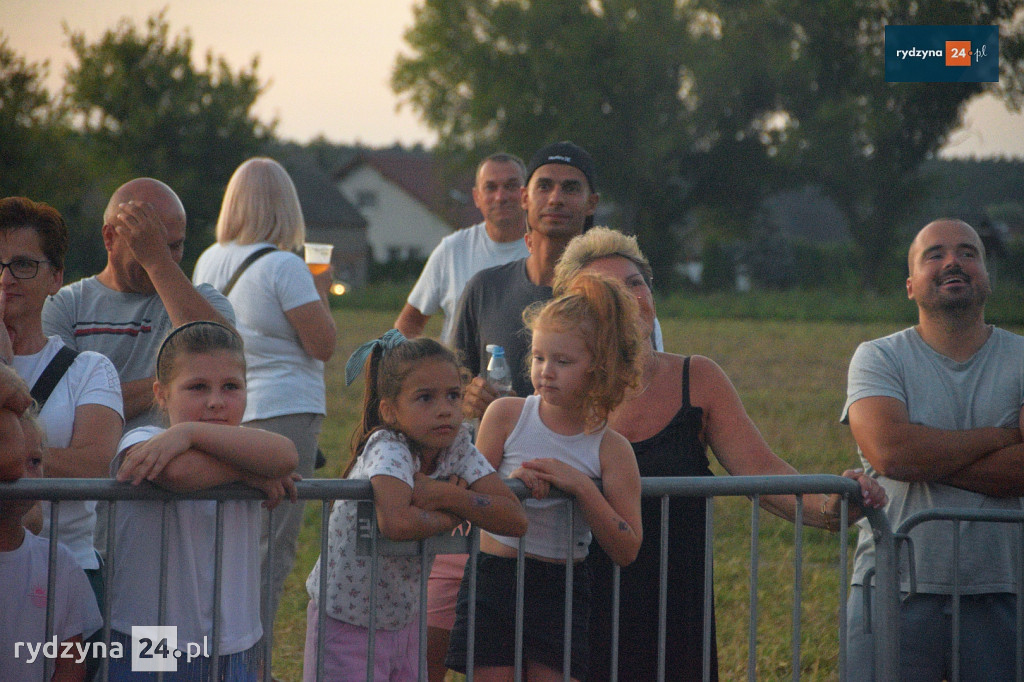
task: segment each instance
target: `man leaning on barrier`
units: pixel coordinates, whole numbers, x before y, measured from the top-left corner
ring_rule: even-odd
[[[983,245],[974,229],[960,220],[944,219],[927,224],[918,234],[909,248],[907,294],[918,306],[918,325],[860,345],[851,360],[843,422],[848,422],[868,472],[885,486],[890,500],[886,510],[893,528],[915,513],[932,508],[1021,509],[1024,490],[1024,447],[1018,427],[1024,403],[1024,338],[984,322],[985,303],[990,290]],[[902,553],[900,624],[901,680],[948,680],[952,666],[951,594],[959,571],[960,609],[959,669],[962,680],[1013,679],[1015,674],[1017,577],[1020,559],[1019,530],[1011,524],[967,523],[959,525],[959,561],[955,564],[950,522],[931,522],[912,530],[914,566],[908,567],[906,550]],[[869,528],[862,526],[856,554],[848,614],[850,680],[872,680],[872,635],[865,632],[864,594],[866,573],[875,563],[874,546]],[[916,593],[908,598],[911,569],[916,573]]]

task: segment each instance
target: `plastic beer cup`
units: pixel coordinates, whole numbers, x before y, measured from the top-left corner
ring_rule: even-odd
[[[314,276],[327,271],[330,267],[333,244],[305,242],[304,247],[305,261],[311,272]]]

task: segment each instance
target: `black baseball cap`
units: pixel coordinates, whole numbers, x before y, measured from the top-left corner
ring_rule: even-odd
[[[595,192],[595,185],[594,178],[595,172],[593,159],[586,150],[569,141],[562,141],[545,146],[534,154],[527,168],[526,182],[528,184],[533,174],[539,167],[550,164],[562,164],[574,167],[581,171],[586,176],[590,192]]]

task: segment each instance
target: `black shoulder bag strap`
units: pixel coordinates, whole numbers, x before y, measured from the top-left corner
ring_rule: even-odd
[[[221,293],[226,297],[228,296],[241,276],[250,265],[261,257],[279,249],[270,246],[258,250],[249,255],[240,265],[231,278],[225,286]]]
[[[64,345],[51,360],[30,391],[40,410],[48,399],[55,387],[80,353]]]

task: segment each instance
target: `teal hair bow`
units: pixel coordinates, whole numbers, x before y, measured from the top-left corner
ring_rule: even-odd
[[[391,329],[379,338],[368,341],[359,346],[350,356],[345,366],[346,386],[351,385],[362,372],[367,358],[378,345],[386,352],[406,342],[407,338],[397,329]]]

